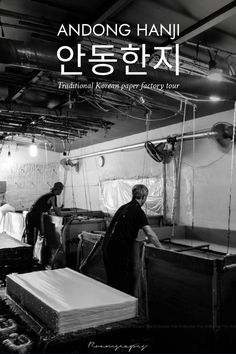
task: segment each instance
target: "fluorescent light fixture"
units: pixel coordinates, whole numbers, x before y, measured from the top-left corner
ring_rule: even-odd
[[[222,76],[222,70],[220,69],[214,68],[216,69],[211,69],[209,72],[208,76],[207,77],[208,79],[214,81],[218,81],[218,82],[222,81],[223,77]]]
[[[213,96],[213,95],[208,98],[213,102],[217,102],[221,101],[221,98],[217,96]]]
[[[216,81],[222,81],[223,77],[222,76],[222,69],[217,68],[217,64],[216,64],[215,60],[210,60],[209,63],[209,72],[207,77],[209,80]]]

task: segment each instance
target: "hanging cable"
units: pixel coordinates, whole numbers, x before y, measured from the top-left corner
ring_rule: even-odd
[[[173,223],[172,232],[171,236],[173,237],[175,233],[175,225],[177,217],[177,201],[179,200],[180,182],[181,164],[182,160],[183,144],[184,131],[185,127],[186,114],[187,104],[187,100],[185,100],[184,109],[183,120],[182,125],[182,129],[180,143],[180,147],[178,163],[177,172],[176,185],[174,199],[173,218]]]
[[[77,207],[76,204],[74,189],[73,178],[73,173],[72,168],[70,172],[71,172],[71,181],[72,195],[72,207],[75,208]]]
[[[236,118],[236,103],[235,101],[234,108],[234,113],[233,128],[232,147],[231,160],[230,179],[229,199],[228,214],[228,219],[227,238],[227,254],[229,253],[230,241],[230,236],[231,232],[230,228],[231,220],[231,213],[232,195],[233,178],[234,162],[234,151],[235,145],[234,147],[235,140],[235,136]]]
[[[175,202],[176,186],[176,181],[177,177],[176,176],[177,166],[177,162],[175,157],[174,155],[173,162],[173,172],[172,170],[173,176],[173,195],[171,209],[171,213],[170,218],[172,221],[173,223],[174,217],[174,212]]]
[[[221,160],[227,156],[224,152],[221,156],[220,154],[220,157],[214,160],[209,163],[208,163],[205,165],[201,165],[195,166],[195,169],[201,169],[208,168],[208,167],[213,165]],[[183,164],[184,164],[191,167],[192,169],[193,167],[194,166],[186,162],[183,162]]]
[[[0,22],[1,34],[2,38],[5,38],[5,34],[2,21],[1,20],[1,16],[0,18]]]
[[[91,201],[90,192],[89,183],[87,171],[87,167],[86,158],[84,161],[84,165],[85,177],[87,182],[88,198],[88,203],[89,207],[88,210],[92,211]]]
[[[145,125],[146,129],[145,127],[146,137],[145,142],[148,142],[149,140],[149,134],[150,124],[150,120],[152,112],[151,110],[148,110],[145,115],[146,117]],[[143,183],[144,173],[146,168],[146,164],[147,158],[146,160],[147,155],[147,151],[145,148],[144,153],[143,166],[142,177],[142,181]]]
[[[131,115],[124,111],[123,111],[116,107],[112,104],[107,102],[107,106],[108,105],[118,112],[122,115],[127,117],[128,118],[134,119],[137,120],[146,121],[146,118],[134,117],[136,116]],[[150,119],[150,122],[155,121],[162,121],[170,119],[175,117],[179,114],[181,114],[181,112],[179,110],[174,113],[168,116],[160,118],[154,119]]]
[[[62,197],[62,204],[64,207],[65,203],[65,192],[67,181],[67,170],[68,169],[64,168],[64,174],[63,183],[64,185]]]
[[[72,202],[72,206],[73,208],[77,208],[76,202],[74,188],[73,177],[73,173],[72,166],[70,164],[68,167],[70,168],[71,184],[71,188]],[[67,152],[68,158],[70,157],[70,152],[71,146],[70,141],[67,136],[68,142],[68,150]],[[65,167],[64,176],[64,187],[66,184],[67,180],[67,176],[68,172],[66,168]],[[65,193],[63,193],[63,203],[61,204],[64,204],[65,198]],[[63,146],[65,152],[65,142],[63,139]],[[68,161],[71,160],[69,159],[68,159]]]
[[[97,163],[95,163],[98,179],[98,185],[99,191],[101,194],[102,199],[103,197],[104,202],[103,206],[104,206],[106,214],[109,215],[109,210],[105,202],[105,199],[104,188],[102,184],[100,172],[99,168]],[[91,145],[92,147],[95,146],[93,139],[92,137]],[[97,149],[95,148],[94,148],[95,150]],[[101,200],[100,203],[101,205]]]
[[[84,187],[85,199],[86,209],[89,210],[88,203],[87,193],[86,186],[85,171],[85,167],[83,163],[82,165],[83,177]]]
[[[194,105],[193,108],[193,140],[192,144],[193,160],[193,167],[192,174],[193,172],[192,185],[192,230],[194,227],[194,214],[195,208],[194,210],[195,198],[195,166],[196,148],[196,141],[195,137],[196,125],[196,105]]]
[[[44,174],[44,183],[46,183],[47,179],[46,168],[47,170],[48,160],[48,154],[47,149],[47,145],[46,141],[44,145],[45,153],[45,159]]]
[[[48,164],[48,156],[47,143],[45,142],[44,146],[45,144],[45,162],[47,166]]]
[[[166,219],[167,203],[167,165],[166,163],[162,163],[163,171],[163,184],[162,182],[163,188],[163,204],[162,208],[163,212],[163,224],[166,225]]]
[[[149,108],[146,113],[146,122],[145,120],[146,140],[144,141],[148,142],[149,138],[150,121],[151,116],[152,112]],[[147,157],[147,151],[148,150],[144,149],[144,155],[143,164],[142,179],[142,183],[144,183],[144,174],[146,169]],[[144,204],[145,211],[147,214],[147,203]]]

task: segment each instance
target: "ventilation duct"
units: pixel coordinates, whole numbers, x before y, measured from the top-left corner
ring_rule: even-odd
[[[146,84],[159,83],[175,85],[179,84],[179,88],[181,92],[189,93],[207,97],[214,95],[226,100],[236,100],[236,85],[233,81],[213,82],[206,78],[182,73],[178,76],[173,72],[167,70],[157,69],[156,70],[150,67],[145,68],[147,75],[142,75],[141,77],[138,75],[125,75],[125,63],[121,60],[118,59],[118,61],[113,63],[114,72],[110,75],[105,77],[107,82],[107,80],[127,83],[140,84],[141,81],[145,81]],[[44,70],[48,70],[60,72],[60,63],[57,57],[57,51],[58,47],[54,46],[47,46],[37,42],[26,43],[1,38],[0,41],[1,62],[3,63],[23,66],[27,66]],[[103,76],[95,75],[92,71],[92,64],[87,60],[90,58],[88,53],[86,57],[82,57],[82,71],[84,75],[100,81]],[[66,64],[66,70],[74,72],[78,70],[75,59]],[[142,71],[142,68],[140,64],[132,64],[132,71]]]
[[[185,133],[182,138],[182,135],[169,136],[169,137],[152,141],[152,145],[155,144],[167,143],[173,146],[170,151],[174,152],[174,146],[176,142],[183,140],[187,140],[207,138],[214,138],[221,147],[228,149],[232,143],[233,135],[233,125],[229,123],[223,123],[217,123],[213,126],[211,130],[207,130],[196,132]],[[76,161],[87,158],[91,157],[119,152],[130,151],[135,149],[139,149],[145,147],[146,142],[142,142],[136,144],[128,145],[107,150],[103,150],[78,156],[71,157],[70,161]],[[158,162],[161,162],[162,157],[159,155],[160,157]],[[156,162],[158,159],[157,155]]]

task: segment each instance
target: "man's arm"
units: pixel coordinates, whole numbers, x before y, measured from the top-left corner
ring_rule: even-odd
[[[62,216],[61,212],[61,208],[57,207],[55,199],[57,197],[51,199],[51,204],[54,211],[57,216]]]
[[[142,228],[144,232],[147,237],[149,242],[150,242],[155,246],[158,248],[163,248],[163,247],[160,242],[156,234],[152,229],[150,226],[151,225],[146,225]]]

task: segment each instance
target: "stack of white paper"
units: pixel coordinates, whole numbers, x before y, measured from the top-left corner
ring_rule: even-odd
[[[56,333],[66,333],[97,326],[118,321],[132,318],[137,315],[137,299],[129,295],[119,291],[95,280],[74,271],[68,268],[62,269],[41,271],[23,274],[15,274],[7,276],[7,294],[32,314],[37,317]]]

